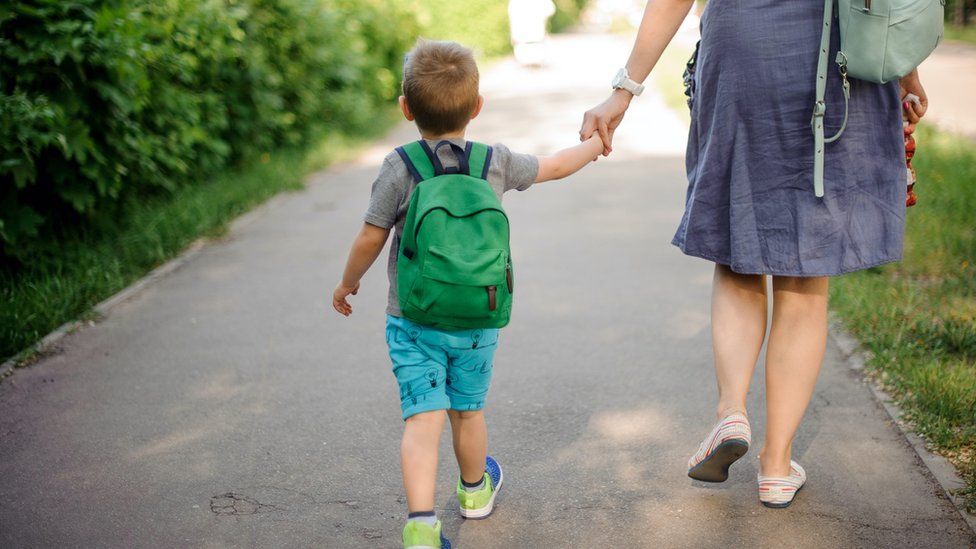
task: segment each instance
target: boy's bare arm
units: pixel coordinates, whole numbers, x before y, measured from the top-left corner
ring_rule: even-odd
[[[577,145],[559,151],[551,155],[538,157],[539,163],[539,171],[535,181],[537,183],[558,179],[568,176],[578,171],[588,163],[595,160],[603,151],[602,140],[590,138]]]
[[[365,223],[353,242],[342,278],[335,289],[333,296],[333,307],[341,314],[348,316],[352,313],[352,308],[347,299],[350,294],[355,295],[358,291],[361,278],[368,270],[384,247],[390,231],[368,223]]]

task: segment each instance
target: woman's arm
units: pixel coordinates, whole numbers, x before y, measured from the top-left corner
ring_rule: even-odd
[[[631,53],[625,66],[631,79],[642,83],[650,73],[692,7],[694,0],[650,0],[646,6]],[[599,105],[586,112],[580,132],[581,141],[587,139],[595,132],[599,133],[604,145],[603,155],[608,155],[612,149],[612,137],[633,97],[628,91],[618,89],[613,91],[609,98]]]

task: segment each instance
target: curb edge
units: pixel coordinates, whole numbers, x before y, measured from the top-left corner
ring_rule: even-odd
[[[875,399],[884,409],[891,420],[914,451],[922,463],[942,489],[948,499],[972,532],[976,535],[976,517],[966,511],[962,498],[953,493],[959,489],[965,488],[966,484],[947,459],[928,450],[922,437],[908,429],[902,420],[903,412],[890,395],[865,375],[860,375]],[[829,323],[829,336],[841,352],[849,368],[859,374],[863,373],[866,358],[858,341],[848,333],[839,319],[831,315]]]
[[[116,307],[141,293],[153,284],[177,270],[197,256],[207,244],[208,238],[199,238],[191,244],[180,254],[152,270],[118,292],[97,304],[91,309],[99,317],[105,317]],[[48,334],[30,348],[34,354],[42,356],[48,354],[63,337],[96,322],[89,320],[73,320],[63,324]],[[19,364],[16,356],[0,364],[0,384],[5,379],[13,375]]]

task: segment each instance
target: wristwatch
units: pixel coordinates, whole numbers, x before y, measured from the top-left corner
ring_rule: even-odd
[[[611,83],[613,89],[623,89],[631,93],[635,96],[640,96],[644,89],[644,86],[630,79],[629,74],[626,68],[621,68],[616,74]]]

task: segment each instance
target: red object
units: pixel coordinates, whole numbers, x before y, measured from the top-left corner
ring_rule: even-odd
[[[904,137],[906,153],[905,152],[907,173],[907,190],[906,207],[910,207],[916,204],[917,200],[917,196],[913,190],[913,188],[917,178],[915,170],[912,165],[911,162],[916,150],[916,143],[911,132],[906,128],[904,132]]]

